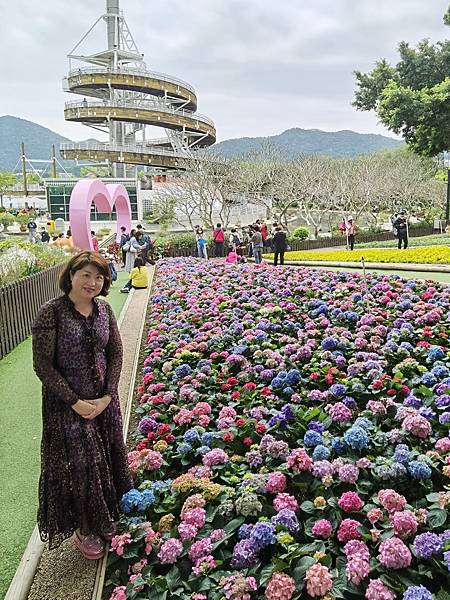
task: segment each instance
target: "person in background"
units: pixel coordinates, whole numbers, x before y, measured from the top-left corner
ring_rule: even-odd
[[[53,234],[49,243],[51,245],[55,245],[53,246],[59,247],[59,239],[58,235],[54,234]]]
[[[264,221],[261,221],[260,230],[263,242],[263,247],[265,247],[270,244],[268,237],[269,237],[268,230],[267,226]]]
[[[127,233],[126,231],[126,227],[122,226],[120,229],[121,231],[119,245],[121,251],[123,266],[125,266],[126,258],[126,250],[124,250],[124,248],[125,244],[129,241],[130,237]]]
[[[228,263],[234,264],[238,262],[239,258],[239,256],[236,251],[235,248],[231,247],[228,252],[225,262]]]
[[[214,243],[214,257],[224,257],[224,246],[225,236],[222,227],[221,223],[217,223],[216,227],[213,231],[212,235]]]
[[[140,224],[139,223],[136,227],[137,231],[142,233],[141,242],[141,244],[145,244],[145,249],[141,250],[140,255],[143,259],[144,260],[144,264],[148,262],[150,262],[148,256],[149,251],[151,242],[150,236],[147,232],[146,234],[144,227]]]
[[[277,266],[279,257],[280,265],[284,265],[284,256],[286,249],[287,251],[288,244],[286,232],[282,230],[281,226],[277,226],[273,237],[272,241],[274,252],[274,266]]]
[[[30,243],[34,243],[35,241],[37,229],[37,225],[33,218],[30,218],[27,224],[28,236],[28,240]]]
[[[237,252],[241,245],[241,239],[238,232],[236,228],[232,228],[230,232],[229,241],[229,247],[233,249]]]
[[[48,232],[46,231],[45,227],[42,227],[41,230],[41,241],[44,243],[49,243],[50,241],[50,236]]]
[[[148,273],[144,261],[141,257],[137,257],[134,262],[134,265],[130,273],[130,278],[129,280],[120,291],[123,293],[128,293],[132,287],[135,289],[144,289],[148,287]]]
[[[398,242],[398,249],[401,249],[403,242],[403,247],[405,250],[408,246],[408,230],[407,219],[405,213],[401,212],[395,221],[393,225],[397,232]]]
[[[127,453],[123,438],[118,389],[122,363],[122,344],[115,317],[110,305],[97,297],[107,295],[111,280],[107,262],[97,253],[84,251],[70,258],[61,274],[60,285],[63,295],[44,304],[39,311],[32,328],[33,367],[42,384],[42,414],[41,473],[39,487],[38,526],[41,538],[48,542],[51,550],[73,535],[75,544],[84,557],[89,560],[98,560],[105,555],[105,540],[112,540],[119,515],[119,502],[123,495],[132,488],[132,480],[128,468]]]
[[[139,255],[145,248],[145,244],[142,244],[142,231],[132,230],[130,233],[130,239],[124,247],[126,250],[126,258],[125,271],[131,272],[134,265],[135,260]]]
[[[354,247],[355,240],[355,236],[357,232],[357,227],[355,222],[354,221],[353,217],[349,217],[348,219],[347,226],[347,232],[348,240],[350,251],[353,251]]]
[[[91,231],[91,238],[94,252],[98,252],[99,250],[99,245],[97,237],[96,239],[95,231]]]
[[[207,252],[206,241],[203,229],[201,226],[196,226],[195,231],[196,241],[197,245],[198,257],[207,260],[208,256],[207,257]]]
[[[263,242],[261,233],[258,225],[255,224],[253,227],[253,234],[251,239],[253,251],[253,256],[256,264],[260,264],[262,261]]]

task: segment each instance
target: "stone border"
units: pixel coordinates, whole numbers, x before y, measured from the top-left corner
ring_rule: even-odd
[[[366,269],[376,269],[393,270],[412,271],[437,272],[450,273],[450,265],[423,264],[417,263],[391,263],[369,262],[365,262],[364,265]],[[299,261],[285,260],[283,264],[292,266],[321,267],[356,268],[363,269],[363,266],[361,262],[324,261]],[[272,260],[263,259],[267,264],[272,264]]]

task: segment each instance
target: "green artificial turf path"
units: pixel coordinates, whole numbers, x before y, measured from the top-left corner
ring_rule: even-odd
[[[32,368],[32,356],[31,339],[30,337],[0,361],[0,538],[0,598],[4,597],[24,551],[36,522],[38,480],[40,467],[41,411],[41,385]],[[118,279],[113,285],[107,298],[118,318],[128,295],[120,293],[120,288],[128,279],[127,272],[118,272]]]

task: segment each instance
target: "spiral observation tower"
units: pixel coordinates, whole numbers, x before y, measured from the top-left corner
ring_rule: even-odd
[[[65,104],[64,116],[67,121],[78,122],[108,134],[108,142],[92,141],[62,144],[60,149],[62,158],[83,161],[108,162],[111,166],[111,174],[115,177],[126,177],[131,165],[143,165],[165,169],[185,169],[186,160],[193,156],[196,150],[212,145],[217,138],[213,121],[197,112],[197,97],[194,89],[190,84],[165,74],[152,71],[148,69],[136,45],[119,6],[119,0],[106,0],[106,14],[102,15],[68,55],[69,71],[63,82],[63,90],[83,97]],[[84,55],[79,53],[82,46],[102,21],[106,22],[107,36],[107,50]],[[151,138],[148,133],[149,127],[156,127],[164,129],[165,137]]]

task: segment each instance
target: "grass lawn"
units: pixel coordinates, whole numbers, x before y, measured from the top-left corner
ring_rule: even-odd
[[[36,522],[37,500],[37,490],[40,467],[41,409],[41,385],[32,368],[32,358],[31,339],[30,337],[0,361],[0,386],[2,397],[0,404],[0,548],[0,598],[4,597]],[[121,271],[107,298],[118,317],[128,295],[120,293],[120,287],[128,280],[128,274]]]
[[[366,273],[393,275],[398,275],[407,279],[415,279],[430,280],[448,284],[450,284],[450,273],[429,272],[417,271],[388,270],[378,269],[370,270],[372,269],[366,269]],[[363,273],[362,268],[324,267],[317,266],[316,268],[324,269],[335,272],[341,271],[347,271],[358,272],[362,275]]]

